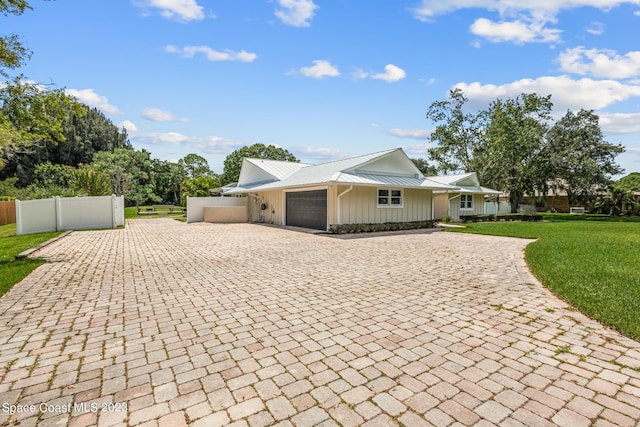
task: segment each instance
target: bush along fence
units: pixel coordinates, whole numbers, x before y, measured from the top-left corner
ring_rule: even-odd
[[[544,218],[537,214],[480,214],[478,215],[465,215],[460,217],[461,221],[465,223],[470,222],[484,222],[507,221],[540,221]]]
[[[363,233],[383,231],[393,231],[408,230],[428,228],[433,228],[436,221],[430,220],[423,221],[403,222],[381,223],[353,224],[330,224],[328,232],[331,234],[342,234]]]

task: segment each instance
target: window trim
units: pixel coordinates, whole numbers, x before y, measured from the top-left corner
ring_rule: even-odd
[[[381,187],[383,188],[377,188],[376,193],[376,202],[377,208],[404,208],[404,190],[401,188]],[[396,198],[398,197],[394,197],[392,193],[394,191],[399,191],[400,204],[392,204],[392,199]],[[379,203],[381,198],[388,198],[388,203],[384,204]],[[380,193],[382,191],[386,191],[389,193],[385,196],[381,196]]]
[[[473,204],[474,203],[473,198],[473,194],[461,194],[460,197],[460,210],[463,211],[469,211],[474,209]],[[464,203],[465,207],[462,207]]]

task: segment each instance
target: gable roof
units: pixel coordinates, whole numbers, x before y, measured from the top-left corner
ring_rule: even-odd
[[[443,175],[428,177],[428,179],[444,184],[455,186],[459,188],[459,192],[463,193],[480,194],[499,194],[500,191],[481,186],[479,181],[475,172],[467,172],[469,173],[447,175]]]
[[[456,187],[432,181],[424,177],[419,170],[400,148],[314,165],[287,162],[260,161],[256,159],[244,159],[239,182],[237,187],[226,192],[227,194],[240,193],[286,188],[292,188],[334,183],[361,185],[391,186],[449,190],[456,189]],[[289,166],[281,165],[286,162]],[[254,168],[262,169],[257,172]]]

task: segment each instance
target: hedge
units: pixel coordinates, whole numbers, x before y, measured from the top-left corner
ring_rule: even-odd
[[[540,221],[544,218],[538,214],[519,214],[497,214],[465,215],[459,218],[464,222],[480,222],[503,221]]]
[[[424,221],[401,222],[381,223],[351,224],[333,224],[329,225],[329,233],[334,234],[342,234],[363,233],[383,231],[394,231],[420,229],[429,228],[433,228],[436,221],[430,220],[426,220]]]

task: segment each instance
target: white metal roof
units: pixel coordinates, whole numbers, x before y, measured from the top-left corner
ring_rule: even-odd
[[[298,166],[287,169],[281,162],[266,161],[256,162],[254,158],[250,160],[253,165],[260,167],[264,166],[270,168],[267,172],[273,176],[280,173],[281,179],[271,182],[246,183],[228,191],[227,194],[309,186],[333,183],[365,185],[393,186],[443,190],[456,190],[458,187],[436,182],[422,176],[401,149],[394,149],[316,165],[310,165],[295,163],[289,163]],[[380,173],[359,173],[355,170],[362,166],[375,167],[376,163],[384,162],[386,158],[394,158],[393,164],[397,169],[393,171],[385,170]]]
[[[280,180],[301,168],[311,166],[308,164],[293,162],[251,158],[246,158],[247,161],[259,167],[271,175]]]

